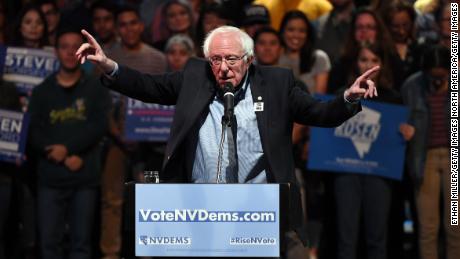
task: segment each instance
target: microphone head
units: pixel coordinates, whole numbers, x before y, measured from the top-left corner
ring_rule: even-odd
[[[233,93],[234,89],[233,84],[230,82],[225,82],[223,88],[224,93],[231,92]]]

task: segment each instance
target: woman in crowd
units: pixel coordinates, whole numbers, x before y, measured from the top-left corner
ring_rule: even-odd
[[[396,1],[388,7],[384,13],[385,14],[384,19],[385,23],[389,29],[395,48],[402,70],[398,72],[403,74],[401,79],[403,80],[420,69],[419,62],[419,58],[421,54],[421,51],[415,39],[415,30],[414,25],[416,17],[415,11],[411,5],[405,2]]]
[[[211,31],[216,28],[225,25],[227,25],[231,22],[227,18],[224,12],[222,5],[217,4],[213,3],[208,5],[204,5],[197,22],[196,33],[196,45],[198,48],[196,49],[198,57],[204,57],[202,50],[199,46],[202,46],[206,35]]]
[[[185,0],[171,0],[164,5],[162,13],[164,20],[165,27],[164,27],[167,31],[168,36],[167,38],[153,43],[156,48],[160,50],[164,50],[167,40],[170,37],[177,34],[183,34],[187,35],[194,40],[195,33],[195,29],[193,11],[191,6],[189,2]]]
[[[386,245],[387,239],[388,218],[390,209],[392,184],[388,179],[379,176],[353,173],[347,173],[336,174],[334,185],[334,189],[337,212],[337,259],[350,259],[357,258],[358,241],[360,230],[360,222],[364,222],[364,238],[367,258],[372,259],[387,259]],[[378,90],[378,96],[375,101],[396,104],[402,103],[399,93],[393,89],[393,83],[391,73],[389,70],[389,59],[384,47],[378,42],[371,43],[363,42],[356,50],[357,55],[352,61],[351,73],[347,75],[347,79],[350,80],[363,71],[375,66],[380,66],[382,69],[371,78],[375,83]]]
[[[397,86],[399,82],[397,75],[399,70],[394,63],[392,56],[395,56],[393,48],[392,50],[391,38],[384,24],[378,16],[375,11],[367,8],[357,9],[352,19],[351,26],[346,42],[344,50],[342,55],[338,62],[333,66],[329,76],[328,87],[328,93],[335,93],[339,87],[343,86],[347,80],[348,75],[353,71],[350,71],[353,66],[353,60],[356,58],[359,47],[363,42],[368,42],[373,43],[378,42],[383,44],[386,54],[388,54],[390,58],[390,63],[393,71],[392,75],[393,75],[394,84]]]
[[[9,43],[12,46],[32,48],[42,48],[48,45],[47,23],[44,15],[39,7],[34,5],[29,5],[22,9],[20,13],[17,17],[15,25],[11,34],[13,37]]]
[[[284,52],[281,56],[279,62],[281,66],[290,67],[293,71],[295,76],[306,84],[311,94],[312,93],[325,93],[326,91],[329,70],[331,65],[328,56],[324,51],[314,48],[314,37],[315,33],[311,24],[306,16],[303,12],[295,10],[287,12],[284,16],[281,24],[280,31],[284,48]]]
[[[168,71],[178,71],[182,69],[190,57],[194,56],[194,45],[192,40],[188,36],[180,34],[177,34],[169,39],[166,45],[165,50],[167,60],[168,64]]]

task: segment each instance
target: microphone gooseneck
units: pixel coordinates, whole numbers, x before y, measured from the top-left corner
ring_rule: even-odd
[[[224,110],[224,114],[222,120],[223,125],[225,125],[229,127],[231,126],[231,120],[234,114],[234,88],[232,84],[233,83],[228,82],[224,84],[223,90],[224,94],[223,93]]]

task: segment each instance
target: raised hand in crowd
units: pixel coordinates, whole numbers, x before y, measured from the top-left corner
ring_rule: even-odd
[[[110,73],[115,69],[116,65],[114,61],[107,57],[99,44],[92,35],[87,32],[85,29],[80,32],[84,35],[88,42],[87,43],[83,43],[77,51],[76,55],[81,64],[82,64],[87,60],[94,64],[105,73]]]
[[[80,170],[83,165],[83,161],[80,157],[76,155],[73,155],[68,157],[64,160],[64,164],[70,171],[74,172]]]
[[[378,71],[380,68],[379,66],[375,66],[365,72],[355,80],[353,84],[345,91],[344,96],[347,100],[351,101],[355,101],[359,100],[363,98],[367,99],[368,97],[372,98],[378,96],[376,87],[374,82],[370,79],[374,73]]]
[[[53,144],[55,145],[50,145],[44,148],[47,153],[47,158],[57,163],[63,162],[65,158],[66,158],[68,154],[68,150],[67,149],[64,145],[60,144]]]

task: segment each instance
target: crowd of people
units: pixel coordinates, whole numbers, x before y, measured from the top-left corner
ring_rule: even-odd
[[[402,140],[407,144],[403,176],[401,181],[368,174],[313,172],[307,169],[310,132],[309,126],[294,124],[292,134],[296,171],[296,182],[300,189],[304,227],[297,229],[299,235],[308,241],[302,258],[423,258],[460,258],[460,228],[450,224],[449,82],[450,74],[451,20],[450,3],[458,1],[432,0],[353,1],[349,0],[241,0],[237,1],[191,0],[79,0],[39,0],[18,2],[2,1],[0,7],[0,43],[8,47],[53,50],[60,64],[59,70],[46,78],[29,93],[18,93],[14,84],[5,79],[0,82],[0,110],[28,111],[31,117],[26,155],[15,163],[0,161],[0,258],[134,258],[131,241],[127,236],[126,190],[123,184],[128,181],[143,181],[143,170],[161,170],[167,143],[129,140],[125,137],[126,97],[111,91],[101,85],[101,71],[89,62],[82,65],[75,54],[86,39],[81,33],[82,28],[93,35],[106,55],[121,65],[150,75],[181,71],[192,57],[205,58],[202,46],[206,35],[220,26],[229,25],[239,27],[254,40],[254,64],[290,68],[299,84],[310,94],[342,95],[358,76],[375,66],[381,67],[372,77],[379,94],[374,101],[405,106],[409,111],[409,119],[398,128]],[[408,236],[404,224],[409,218],[415,223]]]

